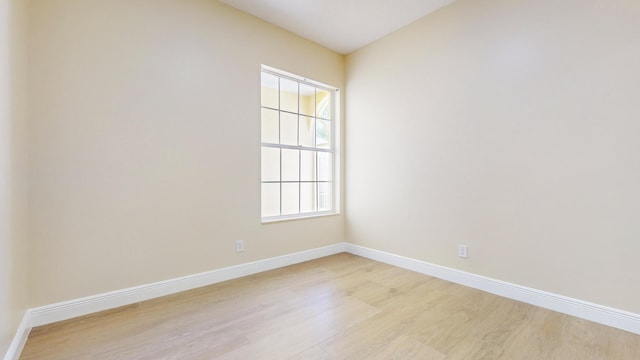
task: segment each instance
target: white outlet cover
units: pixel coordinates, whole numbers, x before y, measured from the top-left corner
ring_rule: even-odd
[[[461,258],[467,258],[467,246],[465,245],[458,245],[458,256]]]

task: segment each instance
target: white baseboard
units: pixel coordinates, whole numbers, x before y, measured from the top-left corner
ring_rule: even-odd
[[[437,265],[385,252],[347,243],[345,247],[347,252],[356,255],[410,270],[452,282],[544,308],[577,317],[638,334],[640,334],[640,314],[637,314],[547,292],[518,285],[474,274]]]
[[[139,286],[91,296],[30,309],[27,313],[29,328],[43,325],[139,302],[233,279],[274,269],[322,257],[340,253],[345,251],[345,243],[339,243],[333,245],[234,266]]]
[[[206,272],[140,286],[34,308],[27,310],[6,355],[3,360],[18,360],[32,327],[43,325],[143,301],[274,269],[343,252],[349,253],[442,279],[498,295],[599,323],[634,333],[640,335],[640,315],[518,285],[385,252],[347,243],[339,243],[333,245]]]
[[[31,328],[28,324],[29,320],[29,315],[28,311],[26,311],[19,325],[15,335],[4,357],[4,360],[18,360],[26,342]]]

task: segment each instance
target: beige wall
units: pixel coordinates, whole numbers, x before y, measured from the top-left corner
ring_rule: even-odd
[[[342,87],[344,57],[212,0],[33,0],[30,9],[30,29],[31,189],[31,306],[37,306],[333,244],[344,241],[343,216],[336,216],[261,225],[260,220],[260,69],[261,63]],[[245,239],[245,253],[235,254],[235,240]]]
[[[640,108],[638,104],[640,76],[640,2],[631,0],[539,1],[462,0],[348,56],[346,88],[347,241],[478,274],[639,313],[640,309],[640,220]],[[469,259],[463,260],[456,256],[457,243],[469,245]]]
[[[27,14],[24,1],[16,0],[0,0],[0,357],[5,353],[27,306],[27,274],[28,270],[27,263],[28,250],[27,245],[26,214],[27,195],[26,176],[27,147],[26,143],[27,127],[26,72],[26,36]]]

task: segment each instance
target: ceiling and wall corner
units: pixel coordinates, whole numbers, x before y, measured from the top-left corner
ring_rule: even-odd
[[[243,11],[342,54],[346,54],[373,42],[455,1],[456,0],[218,0],[224,3]]]

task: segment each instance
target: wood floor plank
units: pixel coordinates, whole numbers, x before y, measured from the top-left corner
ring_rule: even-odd
[[[430,359],[436,360],[478,359],[640,359],[640,336],[458,285],[349,254],[340,254],[90,315],[33,329],[20,359],[56,360],[175,359]]]

